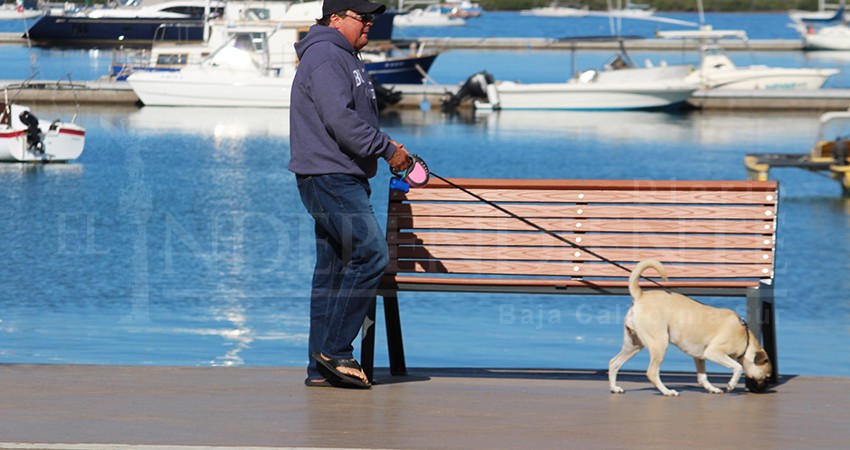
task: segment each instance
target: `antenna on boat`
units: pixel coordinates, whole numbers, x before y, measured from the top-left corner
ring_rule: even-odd
[[[30,56],[32,76],[27,80],[30,80],[38,73],[37,60],[35,53],[33,53],[33,49],[29,33],[29,26],[27,20],[26,14],[23,14],[23,21],[25,30],[24,35],[26,39]]]

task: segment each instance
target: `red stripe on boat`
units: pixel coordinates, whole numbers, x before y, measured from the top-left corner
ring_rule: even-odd
[[[85,136],[85,131],[83,130],[77,130],[61,128],[59,131],[61,135],[61,133],[63,133],[80,136]]]

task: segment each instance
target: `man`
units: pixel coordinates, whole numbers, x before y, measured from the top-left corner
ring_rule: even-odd
[[[304,383],[310,386],[339,386],[368,388],[372,385],[353,356],[353,343],[375,298],[377,287],[388,261],[386,241],[369,202],[370,190],[368,179],[375,176],[379,159],[384,158],[395,171],[404,170],[409,163],[409,156],[404,147],[379,130],[375,92],[358,52],[368,43],[368,33],[375,14],[383,13],[386,6],[362,0],[324,0],[322,12],[323,16],[295,46],[300,61],[292,88],[290,114],[291,171],[295,173],[302,202],[314,219],[317,257],[312,283],[308,376]]]

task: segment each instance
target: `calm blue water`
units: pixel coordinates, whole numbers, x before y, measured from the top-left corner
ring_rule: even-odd
[[[442,53],[437,59],[430,72],[432,79],[439,84],[458,84],[479,70],[487,70],[498,79],[519,80],[526,82],[558,82],[571,77],[573,69],[600,68],[613,54],[609,51],[583,51],[574,56],[568,51],[485,51],[453,50]],[[432,37],[529,37],[608,36],[612,35],[609,20],[601,17],[579,18],[545,18],[526,16],[513,12],[489,12],[480,18],[471,20],[464,27],[397,27],[393,34],[399,38]],[[0,79],[20,80],[29,77],[35,69],[38,73],[37,79],[54,80],[70,76],[74,80],[92,80],[108,74],[113,57],[113,49],[93,49],[37,47],[30,50],[27,45],[0,45]],[[841,73],[830,78],[824,87],[850,88],[850,52],[742,52],[728,52],[733,62],[741,66],[761,64],[783,67],[820,67],[841,69]],[[745,29],[751,39],[798,39],[796,32],[787,26],[790,22],[784,13],[743,14],[745,13],[706,14],[706,22],[716,29]],[[642,64],[647,60],[657,64],[663,61],[670,63],[697,63],[697,52],[666,51],[662,52],[629,52],[636,63]],[[663,23],[623,19],[621,35],[651,37],[658,31],[694,28]],[[22,21],[0,21],[0,31],[23,31],[25,27]],[[699,19],[695,13],[662,14],[658,16],[696,23]]]
[[[0,224],[6,235],[0,242],[4,270],[0,286],[0,362],[191,365],[302,365],[306,363],[307,299],[313,260],[312,224],[300,205],[292,176],[288,172],[287,110],[83,107],[79,120],[88,130],[86,151],[76,163],[58,166],[0,165]],[[753,151],[806,153],[816,134],[818,113],[700,112],[685,114],[647,113],[505,112],[483,116],[444,116],[436,112],[407,111],[383,116],[383,125],[390,134],[426,158],[433,171],[447,177],[685,179],[744,179],[743,155]],[[603,368],[619,349],[628,298],[403,294],[401,308],[409,366],[540,367]],[[850,261],[850,201],[841,198],[837,183],[802,171],[777,171],[782,188],[776,283],[781,373],[850,375],[850,355],[841,349],[850,346]],[[442,83],[458,82],[484,68],[502,77],[567,78],[571,55],[557,52],[448,52],[440,56],[431,74]],[[112,54],[108,50],[35,49],[43,77],[55,79],[70,71],[74,79],[92,79],[106,72]],[[30,72],[30,54],[26,47],[0,46],[0,79],[25,78]],[[385,216],[387,170],[373,180],[375,209]],[[536,27],[515,26],[523,17],[506,13],[482,17],[516,32]],[[46,105],[33,111],[42,119],[70,118],[73,109]],[[692,371],[692,361],[672,349],[663,368]],[[756,58],[792,58],[802,65],[833,64],[804,54],[764,54]],[[378,320],[378,365],[387,365],[382,321]],[[746,314],[740,299],[715,299],[711,302]],[[645,354],[627,364],[627,369],[644,370]],[[581,52],[581,61],[606,58],[608,53]],[[660,55],[671,62],[680,54]],[[756,15],[778,21],[780,15]]]
[[[83,108],[79,121],[88,128],[87,149],[74,164],[47,166],[0,165],[0,226],[6,232],[0,250],[5,260],[0,289],[0,361],[7,363],[65,363],[195,365],[301,365],[306,362],[307,306],[313,255],[310,219],[303,213],[291,175],[286,170],[288,150],[287,110],[146,108]],[[450,177],[495,177],[673,179],[743,179],[742,156],[749,151],[802,152],[813,142],[818,114],[712,113],[638,113],[506,112],[478,117],[407,111],[383,116],[386,131],[426,158],[434,172]],[[401,308],[409,366],[544,367],[603,368],[619,348],[628,298],[434,294],[403,294]],[[850,251],[850,203],[840,197],[837,183],[802,171],[777,172],[782,187],[777,276],[778,335],[782,373],[850,375],[848,352],[834,350],[850,346],[850,282],[846,276]],[[373,183],[375,209],[384,217],[388,171],[382,170]],[[671,350],[664,369],[691,370],[692,361]],[[69,117],[73,110],[42,107],[36,112],[44,118]],[[386,366],[384,334],[379,320],[378,363]],[[716,299],[711,302],[746,313],[738,299]],[[642,371],[647,360],[638,358],[629,366]]]

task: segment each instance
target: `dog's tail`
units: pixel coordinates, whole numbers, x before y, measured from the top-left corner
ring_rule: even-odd
[[[648,268],[652,268],[665,280],[667,280],[667,276],[663,265],[658,261],[654,259],[647,259],[639,262],[632,272],[629,279],[629,292],[633,299],[636,299],[640,297],[642,293],[639,282],[643,272]]]

